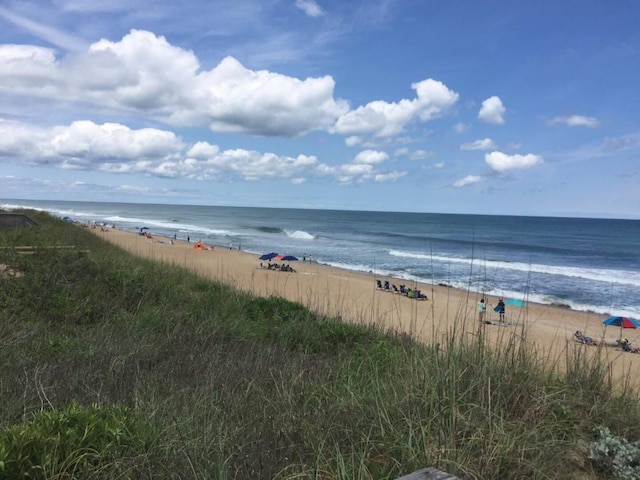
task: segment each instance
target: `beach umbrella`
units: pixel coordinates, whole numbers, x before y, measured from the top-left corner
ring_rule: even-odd
[[[621,330],[621,338],[622,336],[622,328],[635,329],[640,328],[640,321],[629,317],[619,316],[612,316],[607,319],[603,321],[603,325],[608,326],[619,326]]]
[[[267,260],[267,261],[271,260],[279,255],[279,254],[275,252],[271,252],[263,255],[260,257],[259,256],[259,260]]]
[[[290,255],[285,255],[287,256],[283,256],[280,260],[285,261],[298,261],[298,258],[294,256]]]
[[[626,328],[635,329],[640,328],[640,321],[629,317],[617,316],[613,316],[603,321],[603,325],[608,326],[619,326],[622,328]]]

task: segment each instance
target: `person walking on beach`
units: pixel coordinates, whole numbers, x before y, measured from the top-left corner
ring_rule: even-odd
[[[505,319],[505,304],[503,300],[504,299],[499,299],[499,301],[496,307],[496,310],[499,314],[500,321],[504,321]]]
[[[482,298],[478,303],[478,312],[479,320],[480,322],[484,322],[486,313],[486,304],[484,298]]]

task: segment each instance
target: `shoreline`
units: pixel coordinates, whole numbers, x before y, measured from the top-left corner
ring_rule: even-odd
[[[162,241],[124,230],[112,229],[105,231],[89,228],[92,233],[134,254],[187,268],[199,275],[263,297],[278,296],[301,304],[317,312],[358,324],[375,326],[384,330],[408,334],[424,343],[445,343],[452,333],[466,335],[478,335],[481,331],[489,341],[497,343],[515,337],[523,339],[543,358],[557,366],[563,364],[572,347],[584,348],[588,353],[601,350],[614,379],[619,379],[640,368],[640,356],[611,347],[598,348],[579,344],[573,340],[574,331],[580,330],[586,335],[610,344],[620,337],[620,329],[601,325],[607,315],[573,310],[566,307],[527,302],[524,308],[507,306],[506,325],[499,322],[498,314],[491,309],[497,304],[498,296],[486,295],[488,306],[486,320],[495,324],[481,324],[475,307],[480,298],[477,294],[449,286],[402,280],[406,285],[419,289],[429,297],[425,302],[376,288],[376,279],[394,281],[393,277],[377,275],[373,272],[359,272],[313,262],[288,262],[297,273],[261,269],[258,255],[217,245],[211,250],[193,250],[194,242],[178,240],[162,237]],[[624,330],[622,335],[634,345],[640,345],[640,330]],[[634,382],[640,386],[640,379],[629,378]]]

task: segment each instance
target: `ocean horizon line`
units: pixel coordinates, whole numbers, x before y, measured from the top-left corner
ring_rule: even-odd
[[[402,214],[415,214],[463,216],[492,217],[534,218],[545,219],[572,219],[640,221],[640,214],[636,217],[622,217],[612,213],[607,216],[594,216],[577,212],[569,212],[543,215],[532,213],[488,213],[424,211],[380,210],[323,208],[319,206],[300,207],[280,206],[248,205],[214,204],[182,203],[142,202],[126,202],[107,200],[93,200],[31,199],[8,198],[0,200],[0,208],[3,208],[2,202],[16,201],[25,202],[44,202],[87,203],[128,205],[163,206],[197,207],[208,208],[237,208],[264,209],[300,211],[309,211],[365,213]]]

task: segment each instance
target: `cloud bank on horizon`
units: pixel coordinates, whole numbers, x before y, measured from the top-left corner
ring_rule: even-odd
[[[561,21],[570,6],[544,2],[545,17],[537,10],[477,7],[477,26],[451,6],[407,5],[389,0],[379,0],[360,7],[335,1],[296,0],[273,2],[193,1],[187,9],[167,1],[130,3],[122,1],[53,0],[44,2],[10,0],[0,7],[0,178],[4,185],[0,198],[75,199],[118,201],[471,213],[640,217],[640,121],[629,105],[639,98],[640,35],[637,31],[638,11],[605,9],[599,2],[589,0],[578,22]],[[603,34],[598,43],[592,39],[594,27]],[[532,37],[520,38],[525,25]]]

